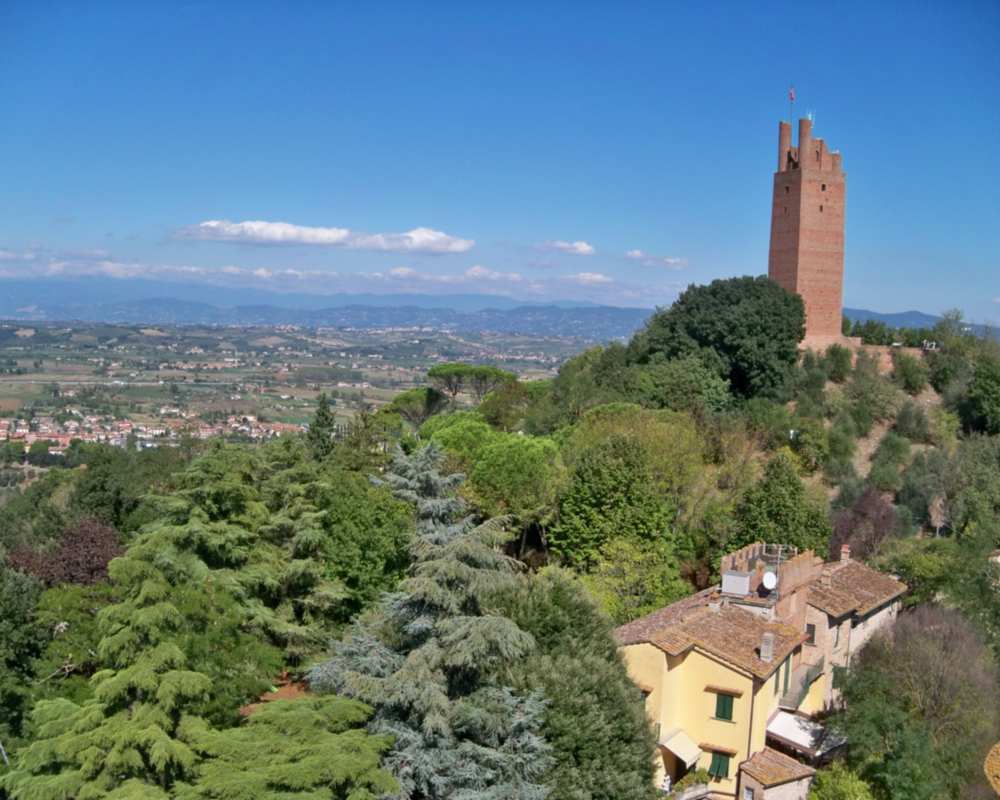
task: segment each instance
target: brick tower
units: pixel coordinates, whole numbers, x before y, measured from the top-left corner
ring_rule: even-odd
[[[842,293],[844,258],[845,182],[839,152],[830,152],[823,139],[812,137],[812,121],[800,118],[798,147],[792,147],[790,122],[779,122],[778,166],[774,181],[768,275],[785,289],[799,294],[804,301],[806,314],[806,337],[802,346],[820,348],[836,341],[842,341]]]

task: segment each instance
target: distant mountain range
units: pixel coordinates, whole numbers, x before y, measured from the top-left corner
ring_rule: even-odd
[[[74,321],[134,324],[293,325],[368,328],[427,327],[465,332],[484,331],[574,337],[592,342],[629,337],[647,319],[652,309],[623,308],[568,301],[540,304],[487,295],[302,295],[145,281],[120,281],[95,279],[75,281],[0,281],[0,318],[27,321]],[[223,297],[225,305],[205,302],[205,297]]]
[[[47,279],[0,281],[0,318],[27,321],[76,321],[132,324],[295,325],[367,328],[404,327],[429,327],[463,332],[486,331],[543,336],[571,336],[592,342],[628,337],[644,323],[654,309],[615,307],[568,301],[541,304],[488,295],[315,295],[268,292],[249,288],[219,288],[202,285],[138,280],[123,281],[99,278],[70,281]],[[844,308],[844,313],[850,320],[878,320],[894,327],[932,327],[940,318],[920,311],[882,313],[861,309]],[[205,302],[206,296],[224,298],[225,305]]]

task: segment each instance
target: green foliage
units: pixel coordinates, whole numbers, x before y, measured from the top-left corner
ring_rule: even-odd
[[[813,472],[826,462],[829,456],[829,443],[826,428],[820,420],[799,418],[793,421],[795,434],[792,440],[792,448],[806,471]]]
[[[648,362],[654,354],[661,354],[668,359],[692,355],[700,357],[722,377],[728,379],[733,391],[742,396],[780,395],[797,360],[797,346],[804,334],[804,308],[800,297],[786,291],[767,278],[745,277],[714,281],[707,286],[690,286],[669,309],[657,311],[628,346],[631,357],[642,364]]]
[[[85,465],[86,469],[75,475],[72,492],[68,507],[74,517],[98,519],[126,534],[138,529],[141,504],[145,495],[169,484],[174,474],[185,466],[185,456],[173,448],[152,448],[140,452],[110,446],[81,443],[70,449],[66,457],[68,466]]]
[[[391,411],[397,413],[411,425],[415,428],[419,428],[426,420],[443,410],[447,402],[445,396],[434,387],[419,387],[402,392],[395,396],[387,408]]]
[[[825,552],[831,529],[824,507],[808,496],[792,462],[785,454],[778,453],[768,462],[762,479],[746,492],[736,511],[737,531],[732,541],[727,543],[727,549],[734,550],[756,541],[791,544],[802,549],[812,548],[819,552]]]
[[[488,423],[499,430],[509,432],[516,430],[524,419],[531,405],[531,390],[522,382],[515,380],[508,380],[489,392],[483,399],[478,408],[479,412]]]
[[[13,738],[21,735],[29,702],[30,665],[45,645],[46,633],[44,626],[38,621],[36,608],[41,590],[40,584],[34,579],[8,568],[0,561],[0,742],[6,742],[9,748]]]
[[[558,449],[552,439],[522,436],[514,434],[500,434],[500,438],[483,447],[469,477],[469,487],[478,507],[488,516],[511,514],[523,521],[543,515],[554,502],[561,485],[563,471]]]
[[[455,459],[456,463],[464,469],[469,469],[475,464],[484,448],[501,439],[502,434],[494,429],[476,412],[457,412],[433,418],[421,427],[420,432],[422,437],[435,443]]]
[[[441,454],[431,445],[410,458],[397,451],[388,481],[400,498],[416,502],[418,529],[411,570],[394,595],[386,596],[376,611],[354,624],[343,641],[335,642],[332,659],[310,671],[310,684],[319,691],[335,691],[368,703],[375,709],[370,732],[395,736],[393,747],[383,762],[400,783],[403,795],[426,798],[513,797],[540,800],[547,793],[540,781],[550,768],[549,748],[539,735],[545,705],[539,694],[518,695],[501,677],[533,651],[536,641],[512,620],[494,612],[491,599],[513,584],[516,565],[498,550],[507,537],[496,521],[472,530],[458,516],[462,506],[452,494],[461,477],[440,475]]]
[[[953,539],[936,538],[932,539],[908,538],[894,541],[876,561],[877,568],[898,576],[909,588],[903,599],[904,606],[914,606],[938,600],[950,586],[958,566],[960,554],[957,542]]]
[[[969,385],[967,398],[960,408],[964,424],[970,429],[993,435],[1000,435],[1000,357],[996,356],[984,357],[976,362],[972,379]]]
[[[790,432],[794,427],[791,414],[785,405],[763,398],[753,398],[745,404],[743,411],[750,429],[759,436],[762,446],[768,449],[776,449],[790,443]]]
[[[924,410],[915,402],[908,399],[903,405],[898,414],[893,428],[899,436],[904,437],[912,441],[922,443],[929,443],[931,438],[930,423]]]
[[[187,623],[172,599],[172,590],[180,583],[196,579],[197,569],[189,558],[172,558],[164,552],[153,563],[143,556],[152,555],[147,547],[142,555],[131,552],[111,565],[112,580],[123,587],[123,601],[102,610],[99,621],[102,637],[97,652],[104,668],[93,676],[94,696],[80,705],[66,699],[44,700],[36,705],[32,718],[38,735],[22,752],[15,768],[0,783],[17,800],[75,797],[82,799],[145,791],[149,796],[166,797],[175,783],[191,776],[197,757],[183,739],[182,726],[196,705],[204,702],[213,686],[208,676],[189,669],[187,658],[177,642]]]
[[[663,410],[648,410],[632,404],[617,403],[593,408],[585,413],[579,423],[564,437],[562,451],[566,466],[573,470],[589,449],[616,436],[631,440],[640,448],[654,491],[662,493],[667,503],[679,505],[679,498],[688,493],[697,482],[705,466],[705,443],[690,415]]]
[[[520,578],[516,584],[501,594],[498,602],[504,613],[537,641],[536,649],[512,668],[512,684],[522,692],[543,691],[547,701],[541,733],[551,748],[553,763],[545,778],[550,800],[652,800],[655,796],[652,771],[654,742],[642,700],[627,674],[611,635],[610,622],[594,608],[572,575],[550,567],[539,574]]]
[[[893,380],[906,392],[911,395],[918,395],[927,387],[929,380],[929,371],[922,359],[903,352],[893,351]]]
[[[491,391],[506,382],[516,380],[516,376],[512,373],[493,366],[458,363],[447,363],[434,366],[427,373],[428,378],[436,388],[450,396],[454,400],[460,392],[470,392],[478,403]]]
[[[693,354],[668,361],[658,354],[651,358],[648,364],[631,368],[627,381],[630,397],[644,406],[654,408],[666,408],[678,411],[688,411],[698,414],[723,412],[732,402],[727,380],[705,365],[703,360]]]
[[[875,637],[854,660],[842,684],[846,707],[833,721],[849,740],[848,765],[868,783],[876,797],[884,800],[966,798],[966,790],[982,780],[980,768],[983,751],[996,740],[1000,709],[984,700],[998,693],[997,677],[992,658],[971,627],[957,612],[926,604],[899,616],[892,635]]]
[[[325,459],[333,452],[335,445],[333,438],[336,421],[335,416],[330,406],[327,394],[323,392],[318,397],[316,410],[310,423],[307,435],[307,440],[313,456],[316,460],[321,461]]]
[[[824,469],[827,479],[834,483],[838,483],[854,474],[853,459],[855,451],[856,429],[852,418],[846,415],[837,419],[829,430],[827,435],[828,451]]]
[[[391,736],[369,736],[363,727],[370,715],[370,709],[356,701],[335,697],[306,697],[301,699],[271,702],[259,707],[242,726],[218,731],[190,721],[185,732],[193,749],[202,759],[193,782],[175,792],[176,800],[289,800],[293,798],[329,798],[333,800],[370,800],[395,792],[398,786],[389,774],[380,768],[380,757],[391,745]]]
[[[867,435],[874,422],[890,419],[895,415],[902,402],[899,389],[879,374],[878,365],[874,358],[862,351],[857,356],[854,372],[844,391],[851,405],[850,412],[860,435]]]
[[[668,541],[663,539],[643,540],[629,537],[609,538],[601,548],[595,566],[581,579],[603,611],[617,624],[622,624],[667,605],[689,594],[692,586],[679,575],[677,557]]]
[[[839,762],[835,762],[817,771],[810,788],[809,800],[875,800],[867,784],[859,777]]]
[[[114,600],[112,588],[107,582],[83,586],[66,584],[46,590],[39,598],[36,615],[37,623],[48,634],[44,649],[31,666],[36,679],[32,694],[34,699],[62,697],[80,703],[92,696],[89,679],[101,667],[97,653],[100,637],[97,620],[99,612]]]
[[[889,431],[880,442],[873,456],[869,480],[874,486],[882,491],[894,492],[900,488],[902,480],[900,472],[900,468],[908,462],[910,451],[910,440]]]
[[[825,357],[825,365],[828,378],[835,383],[841,384],[845,382],[850,374],[852,366],[853,356],[851,350],[839,344],[833,344],[826,350]]]
[[[560,501],[558,520],[549,533],[549,546],[564,562],[580,569],[589,569],[598,563],[601,549],[614,538],[667,541],[674,511],[657,489],[642,445],[635,439],[619,434],[614,434],[584,449],[577,459],[565,494]]]

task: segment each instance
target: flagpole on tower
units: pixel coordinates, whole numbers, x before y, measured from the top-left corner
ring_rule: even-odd
[[[793,106],[795,101],[795,89],[793,84],[790,84],[789,93],[789,124],[792,125],[794,124]]]

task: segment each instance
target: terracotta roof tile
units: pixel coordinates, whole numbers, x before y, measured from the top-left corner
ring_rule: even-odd
[[[789,654],[806,639],[805,634],[786,624],[768,621],[753,613],[731,605],[710,608],[709,603],[718,598],[716,590],[710,589],[699,593],[618,628],[614,633],[619,645],[650,643],[671,655],[679,655],[696,647],[762,679],[769,677]],[[761,661],[759,650],[763,635],[768,632],[774,634],[774,655],[770,661]]]
[[[860,562],[852,560],[845,562],[835,562],[825,566],[820,577],[813,581],[809,588],[808,603],[836,618],[853,612],[863,615],[907,591],[906,585],[888,575],[868,567]]]
[[[761,783],[764,787],[768,787],[813,776],[816,770],[807,766],[790,757],[770,748],[766,747],[756,753],[748,760],[741,764],[741,770]]]

